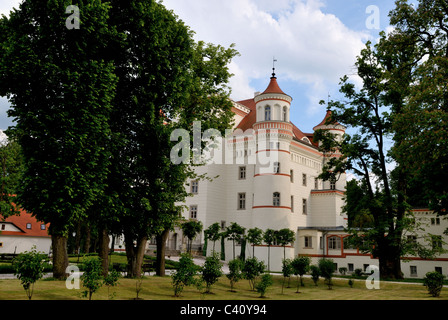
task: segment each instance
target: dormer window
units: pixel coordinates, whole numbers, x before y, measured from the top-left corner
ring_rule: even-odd
[[[32,228],[32,224],[31,223],[27,223],[26,225],[26,229],[31,229]]]
[[[270,121],[271,119],[271,108],[270,106],[266,106],[265,109],[265,121]]]

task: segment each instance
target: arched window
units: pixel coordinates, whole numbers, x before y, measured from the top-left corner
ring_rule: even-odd
[[[273,206],[280,206],[280,193],[278,192],[274,192],[273,195]]]
[[[266,106],[265,109],[265,121],[270,121],[271,119],[271,108],[270,106]]]
[[[287,107],[285,106],[283,107],[282,120],[286,122],[287,120]]]

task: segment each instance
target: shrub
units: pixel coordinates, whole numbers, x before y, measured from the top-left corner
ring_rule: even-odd
[[[43,277],[44,271],[44,260],[46,256],[42,253],[37,251],[34,245],[31,250],[32,251],[27,251],[18,255],[13,261],[12,266],[14,270],[14,273],[21,282],[22,285],[26,292],[28,299],[31,300],[33,294],[34,286],[35,282]]]
[[[102,285],[102,279],[103,281],[102,272],[102,267],[100,259],[94,256],[86,258],[83,262],[83,269],[84,271],[80,278],[81,280],[82,286],[88,290],[83,291],[83,297],[88,297],[90,301],[92,296]]]
[[[109,299],[113,298],[114,294],[114,292],[111,296],[110,291],[110,287],[116,286],[118,283],[118,279],[120,278],[120,274],[118,271],[114,270],[110,271],[109,271],[107,276],[105,277],[103,281],[104,285],[106,285],[108,289],[108,297]]]
[[[259,276],[264,272],[265,268],[265,266],[263,262],[259,260],[255,257],[247,259],[244,263],[244,265],[242,271],[244,279],[249,280],[249,285],[250,283],[251,290],[255,290],[255,282],[258,276]]]
[[[445,276],[438,272],[434,271],[426,273],[424,280],[424,284],[427,288],[428,289],[428,293],[432,295],[433,297],[437,297],[439,296],[443,286],[443,283]]]
[[[238,259],[234,259],[234,260],[229,261],[229,273],[225,276],[229,279],[231,287],[231,292],[235,292],[234,288],[234,284],[243,278],[242,270],[244,262],[242,260]]]
[[[194,263],[191,255],[187,254],[181,254],[181,259],[180,257],[178,268],[172,276],[172,282],[174,290],[174,296],[179,297],[184,287],[195,284],[195,279],[194,277],[198,271],[198,267]]]
[[[291,261],[294,272],[294,274],[298,276],[297,285],[297,291],[295,292],[299,293],[299,285],[304,286],[303,281],[303,275],[308,272],[311,260],[309,257],[305,256],[300,256],[302,257],[297,257]],[[300,284],[299,281],[299,275],[300,277]]]
[[[202,279],[206,284],[206,293],[210,293],[210,289],[213,284],[216,283],[223,274],[222,269],[222,264],[218,258],[218,254],[214,253],[213,252],[213,256],[207,257],[203,266],[201,269],[202,273]]]
[[[312,265],[311,267],[310,265],[311,275],[312,279],[316,287],[317,285],[318,287],[318,282],[320,275],[320,270],[318,266],[314,265]]]
[[[282,271],[283,275],[282,290],[282,295],[283,293],[285,279],[288,278],[288,289],[290,286],[290,278],[294,271],[292,265],[292,260],[290,259],[283,259],[282,262]]]
[[[319,260],[318,264],[321,276],[325,279],[325,282],[330,290],[331,290],[333,285],[332,280],[333,274],[335,269],[333,260],[331,259],[329,259],[323,258]]]
[[[264,298],[267,290],[267,288],[273,284],[273,279],[271,275],[266,273],[267,274],[263,274],[260,281],[255,285],[255,289],[256,289],[259,294],[260,292],[260,298]]]

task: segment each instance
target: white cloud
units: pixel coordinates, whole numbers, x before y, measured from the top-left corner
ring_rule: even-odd
[[[335,15],[322,13],[323,4],[316,0],[283,0],[279,1],[257,0],[192,0],[188,1],[164,0],[164,5],[171,9],[196,32],[196,39],[227,46],[234,42],[241,56],[234,59],[233,70],[235,74],[234,84],[240,84],[241,88],[232,87],[235,99],[252,97],[254,91],[247,82],[251,79],[266,79],[270,76],[273,55],[277,60],[277,74],[279,78],[309,86],[308,99],[313,101],[313,106],[307,106],[307,112],[314,114],[317,102],[328,95],[328,85],[337,85],[341,76],[350,73],[356,57],[364,45],[364,40],[368,37],[367,33],[353,31],[346,27]]]

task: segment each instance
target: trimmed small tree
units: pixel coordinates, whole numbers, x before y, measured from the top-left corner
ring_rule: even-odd
[[[234,260],[229,261],[228,265],[229,267],[229,273],[225,276],[229,279],[231,287],[230,291],[232,292],[236,292],[234,289],[234,284],[243,278],[242,270],[243,268],[244,263],[242,260],[238,259],[234,259]]]
[[[187,246],[187,251],[190,255],[191,254],[192,244],[192,242],[198,233],[199,234],[202,230],[203,225],[201,221],[191,220],[182,224],[181,227],[183,234],[187,237],[188,241]]]
[[[205,259],[205,263],[204,264],[201,268],[202,274],[201,278],[206,284],[206,289],[205,293],[210,293],[211,286],[218,281],[221,276],[223,275],[222,268],[222,264],[217,254],[213,252],[213,255]]]
[[[245,228],[234,222],[232,222],[230,226],[226,228],[227,238],[227,239],[232,241],[233,245],[233,259],[235,259],[235,241],[241,241],[245,233]]]
[[[198,270],[198,268],[194,263],[191,255],[187,254],[181,254],[181,257],[179,261],[179,265],[177,270],[172,276],[172,283],[174,290],[174,296],[179,297],[183,290],[185,286],[187,286],[195,284],[195,276]]]
[[[205,237],[209,240],[213,242],[213,246],[212,253],[216,252],[215,251],[215,242],[219,240],[221,236],[220,231],[220,226],[218,222],[216,222],[208,227],[204,232]]]
[[[311,265],[310,267],[311,275],[313,281],[316,287],[317,285],[318,287],[318,282],[320,275],[320,271],[319,267],[315,265]]]
[[[263,262],[264,261],[260,261],[255,257],[247,259],[244,263],[243,269],[242,271],[244,279],[248,280],[250,285],[251,290],[254,291],[255,289],[255,284],[257,277],[259,277],[265,270],[265,266]]]
[[[42,278],[44,274],[44,260],[45,256],[43,253],[36,250],[36,246],[33,246],[31,250],[20,254],[14,259],[12,264],[14,271],[14,273],[21,282],[22,285],[26,292],[28,299],[31,300],[33,294],[35,282]]]
[[[292,260],[290,259],[283,259],[282,264],[283,281],[282,284],[282,295],[286,278],[288,278],[288,289],[290,286],[290,278],[294,271],[292,265]]]
[[[335,268],[334,263],[332,259],[323,258],[319,260],[318,265],[321,275],[324,278],[329,290],[331,290],[333,285],[332,280],[333,274],[335,270]]]
[[[255,289],[256,289],[259,294],[260,292],[260,298],[264,298],[267,290],[267,288],[273,284],[273,279],[271,275],[267,273],[263,274],[260,281],[255,285]]]
[[[255,257],[254,251],[256,245],[260,245],[262,243],[263,239],[263,231],[260,229],[256,227],[248,230],[247,237],[248,242],[252,244],[252,257]]]
[[[434,272],[430,272],[426,273],[424,280],[424,284],[427,288],[428,289],[428,293],[432,295],[434,297],[439,297],[441,291],[443,287],[443,283],[445,276],[439,272],[433,271]]]
[[[272,229],[266,229],[263,236],[263,239],[266,244],[268,248],[268,271],[270,271],[270,247],[275,243],[276,237],[276,231]]]
[[[303,275],[309,270],[310,262],[311,261],[309,257],[305,256],[300,256],[302,257],[297,257],[291,261],[294,274],[297,276],[297,289],[296,293],[299,293],[299,285],[304,286],[303,281]]]
[[[121,273],[114,269],[110,271],[109,271],[107,275],[107,276],[104,277],[103,284],[107,286],[108,292],[108,299],[112,299],[114,297],[115,293],[114,292],[111,296],[110,292],[110,288],[116,286],[118,283],[118,279],[119,279],[121,275],[119,274]]]
[[[81,280],[82,286],[86,288],[86,290],[82,292],[83,296],[91,300],[93,293],[97,292],[100,287],[101,287],[103,283],[102,271],[102,265],[100,260],[96,257],[89,257],[84,259],[83,266],[83,273],[80,278]]]

